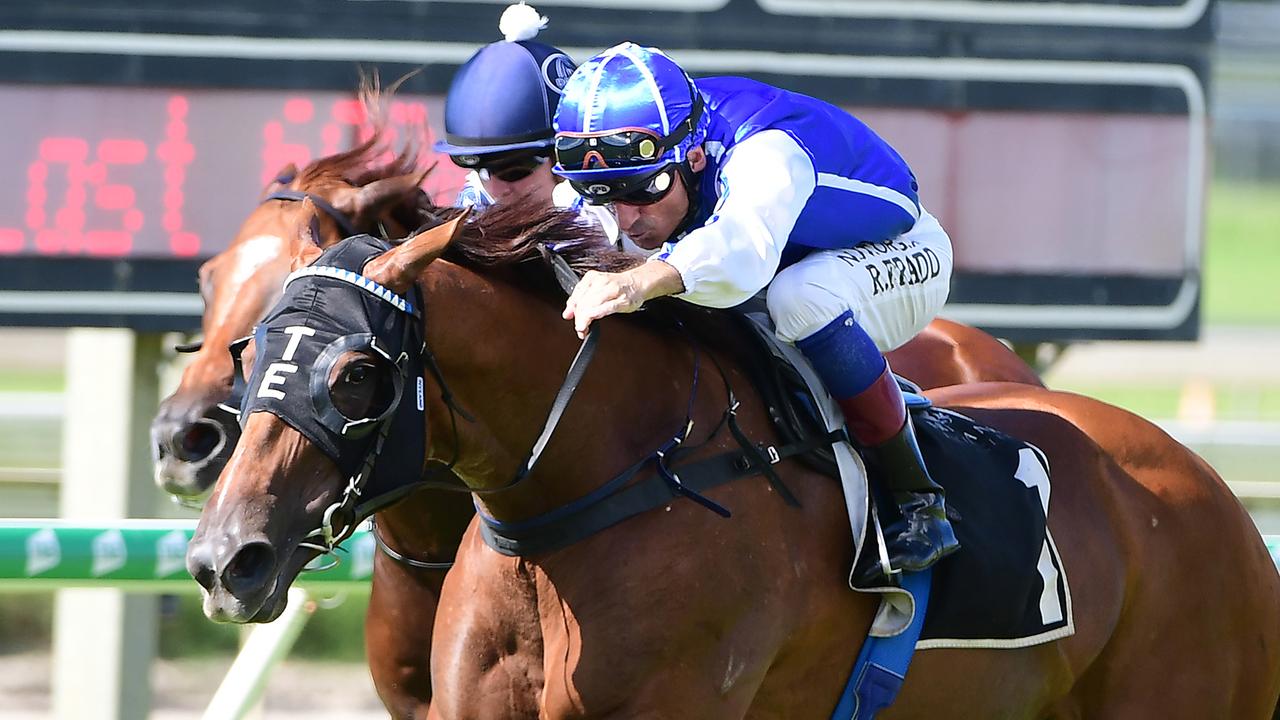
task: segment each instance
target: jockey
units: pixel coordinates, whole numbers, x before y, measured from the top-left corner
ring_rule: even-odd
[[[552,120],[564,86],[575,67],[568,55],[554,47],[532,40],[548,21],[533,8],[521,2],[507,7],[498,24],[506,39],[481,48],[462,66],[453,78],[445,103],[446,140],[435,143],[435,151],[447,154],[456,165],[470,170],[454,205],[481,208],[522,197],[537,204],[574,210],[597,224],[614,245],[626,251],[647,254],[619,232],[616,218],[608,207],[586,205],[572,188],[551,173],[553,135]]]
[[[694,81],[662,51],[625,42],[590,59],[571,75],[555,117],[556,174],[563,176],[590,204],[613,206],[621,229],[640,247],[658,250],[642,266],[620,273],[588,273],[569,298],[564,313],[582,336],[593,321],[611,314],[638,310],[646,300],[669,294],[709,308],[737,306],[767,287],[767,305],[780,339],[795,344],[812,364],[844,412],[850,432],[889,489],[903,516],[887,534],[892,567],[909,571],[922,570],[960,547],[946,515],[943,492],[927,472],[901,392],[882,354],[906,342],[932,320],[948,296],[952,261],[950,240],[935,218],[922,208],[914,175],[900,155],[862,122],[831,104],[744,78],[722,77]]]
[[[532,40],[548,21],[523,2],[507,7],[498,23],[505,40],[483,46],[455,73],[445,103],[445,140],[435,143],[435,151],[448,154],[456,165],[470,170],[457,202],[461,206],[484,206],[525,196],[551,206],[553,191],[559,181],[550,171],[553,140],[552,119],[564,85],[576,66],[567,54],[557,48]]]

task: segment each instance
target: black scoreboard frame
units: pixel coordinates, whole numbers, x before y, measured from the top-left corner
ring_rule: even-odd
[[[548,0],[534,3],[553,23],[545,37],[581,59],[599,48],[603,39],[629,39],[669,49],[693,74],[744,74],[846,104],[941,110],[994,109],[1155,113],[1184,116],[1189,119],[1187,237],[1182,239],[1187,271],[1180,277],[956,273],[947,314],[1016,340],[1057,341],[1087,338],[1192,339],[1198,334],[1208,86],[1213,0],[1052,3],[963,0]],[[191,7],[166,0],[66,0],[55,14],[41,4],[0,3],[0,83],[126,87],[251,88],[289,90],[350,90],[362,70],[377,69],[384,78],[419,70],[403,89],[412,93],[442,95],[453,72],[481,44],[495,40],[494,24],[506,1],[424,2],[417,0],[282,0],[267,7],[253,0],[220,0]],[[133,327],[142,330],[196,330],[200,311],[194,277],[200,260],[4,257],[0,257],[0,325]]]

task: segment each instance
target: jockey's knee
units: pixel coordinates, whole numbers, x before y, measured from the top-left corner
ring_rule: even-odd
[[[775,326],[778,337],[785,342],[793,343],[813,334],[850,309],[848,302],[827,288],[807,271],[805,264],[801,263],[785,269],[774,278],[769,287],[766,300],[768,309]]]

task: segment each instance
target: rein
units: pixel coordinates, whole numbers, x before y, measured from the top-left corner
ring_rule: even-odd
[[[709,355],[725,386],[727,406],[715,426],[703,441],[691,447],[685,444],[694,426],[693,413],[701,371],[701,349],[681,322],[676,324],[694,350],[694,369],[687,412],[682,426],[662,445],[590,493],[539,516],[516,522],[505,522],[489,517],[477,509],[485,542],[503,554],[522,555],[565,547],[634,515],[684,497],[727,519],[731,512],[704,495],[702,491],[737,478],[762,474],[788,505],[799,506],[799,502],[771,466],[793,456],[808,453],[844,438],[842,432],[821,433],[780,447],[753,444],[737,422],[738,401],[724,369],[714,355]],[[497,488],[476,489],[447,482],[424,482],[423,486],[484,496],[511,490],[526,480],[550,439],[594,355],[600,325],[595,324],[582,343],[549,412],[548,417],[524,464],[509,483]],[[710,443],[726,427],[740,448],[679,468],[672,467],[676,459]],[[566,293],[571,293],[579,279],[562,257],[544,248],[544,254]],[[648,463],[653,463],[657,473],[636,483],[628,484]],[[441,381],[442,397],[451,395]],[[455,445],[454,462],[459,452]]]
[[[732,517],[730,511],[703,494],[706,490],[735,479],[762,474],[788,505],[799,506],[799,502],[771,466],[843,439],[842,432],[819,433],[784,446],[768,446],[752,443],[736,421],[739,404],[723,365],[709,354],[724,384],[728,404],[706,438],[692,447],[685,444],[694,426],[693,414],[700,380],[702,349],[681,322],[676,325],[694,350],[693,374],[686,416],[680,428],[659,447],[588,494],[541,515],[509,523],[492,518],[477,509],[485,542],[505,555],[521,555],[552,550],[572,544],[628,518],[680,498],[688,499],[724,518]],[[595,355],[601,326],[595,323],[582,342],[555,397],[541,432],[514,477],[501,487],[477,488],[453,482],[420,479],[379,497],[362,498],[364,486],[372,472],[394,415],[388,415],[380,424],[377,440],[365,457],[361,471],[351,478],[341,498],[326,510],[323,524],[307,536],[302,545],[329,555],[353,531],[356,519],[373,513],[412,490],[426,488],[485,496],[510,491],[526,481],[545,450]],[[457,403],[425,341],[419,351],[425,369],[431,373],[450,412],[454,443],[453,456],[446,467],[452,469],[459,457],[457,416],[473,420]],[[738,447],[676,468],[675,460],[711,443],[726,427]],[[562,257],[545,248],[543,253],[565,291],[570,294],[579,279]],[[433,570],[447,569],[452,563],[413,560],[389,547],[374,527],[377,546],[391,558],[413,568]],[[635,483],[629,483],[650,462],[656,472]]]
[[[309,198],[313,204],[334,220],[343,233],[344,238],[359,234],[350,219],[341,211],[320,196],[300,190],[286,189],[274,191],[263,199],[264,204],[268,200],[301,201]]]

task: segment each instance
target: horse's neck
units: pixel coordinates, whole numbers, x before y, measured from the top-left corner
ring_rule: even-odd
[[[511,482],[543,428],[548,412],[580,345],[569,322],[561,319],[559,301],[550,303],[504,283],[449,263],[433,262],[423,280],[426,338],[459,405],[475,417],[474,424],[458,418],[456,474],[474,488],[496,489]],[[668,343],[627,323],[605,322],[596,356],[538,464],[519,489],[480,497],[487,512],[500,519],[515,519],[541,513],[587,493],[657,447],[682,425],[689,397],[692,353],[687,346]],[[431,458],[448,462],[456,451],[449,410],[437,396],[428,409],[428,445]]]

